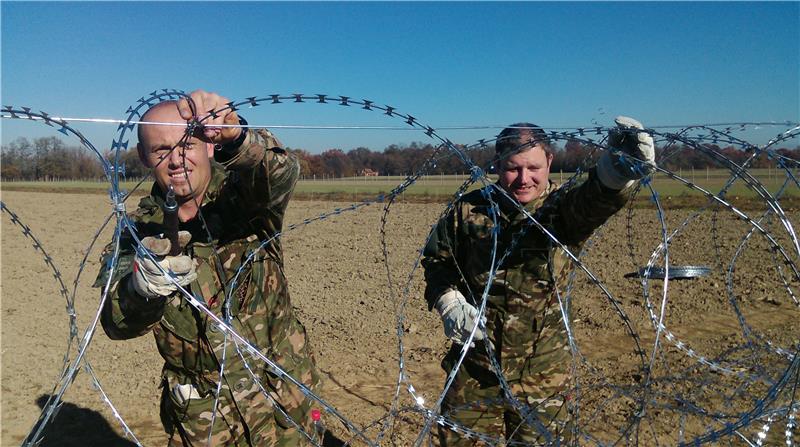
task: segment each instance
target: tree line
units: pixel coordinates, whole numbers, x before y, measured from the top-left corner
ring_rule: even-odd
[[[23,136],[2,147],[0,154],[0,179],[5,180],[35,180],[104,179],[104,171],[96,155],[80,147],[68,146],[57,137],[45,137],[29,140]],[[346,152],[340,149],[330,149],[316,155],[302,149],[286,149],[298,157],[301,167],[301,177],[308,179],[317,179],[361,176],[371,172],[380,175],[406,175],[419,171],[437,150],[434,146],[415,142],[403,147],[393,144],[378,152],[361,146]],[[656,147],[657,159],[661,160],[664,150],[669,151],[661,166],[669,170],[720,168],[718,163],[694,148],[674,145],[666,149]],[[599,153],[580,141],[570,140],[562,146],[554,145],[554,156],[551,171],[574,172],[577,168],[591,165],[591,159]],[[128,178],[140,178],[149,174],[148,170],[140,163],[136,148],[116,153],[109,150],[103,156],[108,160],[118,156]],[[435,164],[427,170],[427,174],[463,174],[467,171],[460,158],[446,150],[439,150]],[[465,150],[466,155],[477,165],[488,168],[491,164],[494,156],[494,146],[489,145],[480,148]],[[740,165],[750,157],[750,153],[737,148],[707,145]],[[755,168],[775,167],[775,163],[762,154],[751,165]],[[792,149],[783,148],[777,151],[783,155],[800,160],[800,145]]]
[[[96,155],[81,147],[68,146],[60,139],[56,137],[42,137],[30,141],[26,138],[18,138],[7,145],[3,145],[0,154],[0,178],[5,181],[12,180],[50,180],[73,179],[99,179],[104,178],[104,170]]]

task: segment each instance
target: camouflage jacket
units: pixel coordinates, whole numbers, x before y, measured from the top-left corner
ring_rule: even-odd
[[[516,238],[516,243],[498,268],[489,288],[486,311],[488,336],[494,345],[498,361],[509,381],[522,376],[552,372],[551,367],[568,368],[569,356],[563,322],[555,293],[557,287],[562,294],[572,264],[565,252],[555,244],[506,198],[492,189],[492,199],[499,207],[496,261],[500,261]],[[430,310],[441,295],[450,290],[459,290],[476,308],[486,287],[492,262],[492,235],[495,225],[490,214],[491,204],[479,189],[467,194],[456,203],[452,211],[439,221],[424,251],[423,263],[426,283],[425,297]],[[601,185],[592,169],[586,181],[568,190],[558,190],[552,181],[543,196],[527,204],[525,208],[541,224],[576,255],[582,243],[611,216],[624,206],[628,196],[627,191],[613,191]],[[473,377],[483,377],[490,383],[494,377],[484,346],[470,351],[463,365]]]
[[[243,262],[261,243],[281,231],[284,213],[299,174],[298,160],[284,150],[278,140],[265,130],[250,130],[239,151],[233,154],[216,151],[211,178],[199,215],[180,225],[180,229],[190,231],[192,238],[185,251],[197,261],[197,280],[190,285],[189,290],[216,315],[224,317],[223,306],[232,281]],[[120,244],[121,252],[108,297],[100,318],[105,331],[111,339],[127,339],[153,332],[161,355],[166,361],[165,369],[185,383],[191,381],[203,392],[214,386],[223,349],[223,334],[209,318],[194,308],[177,293],[163,300],[144,300],[125,287],[135,256],[135,240],[124,230]],[[258,251],[253,262],[247,264],[239,276],[232,293],[231,312],[233,328],[266,355],[290,371],[308,361],[304,330],[293,314],[284,275],[280,242],[276,239]],[[164,195],[155,184],[149,196],[142,199],[137,210],[129,215],[139,238],[162,233]],[[246,373],[229,337],[226,345],[226,376]],[[108,275],[105,262],[95,286],[103,287]],[[104,254],[104,262],[112,255],[113,245],[109,245]]]

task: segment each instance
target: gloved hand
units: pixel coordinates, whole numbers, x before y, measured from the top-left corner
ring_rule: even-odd
[[[177,290],[177,286],[170,277],[164,275],[153,261],[137,250],[130,282],[134,290],[138,295],[148,299],[168,296]],[[180,286],[185,287],[196,279],[196,261],[188,255],[168,256],[171,242],[167,239],[156,237],[146,237],[141,240],[141,249],[147,249],[152,253],[153,257],[165,272],[169,273]],[[191,238],[191,234],[186,231],[179,231],[179,242],[184,248]]]
[[[638,163],[631,159],[623,160],[621,156],[606,150],[601,156],[597,164],[597,174],[602,184],[611,189],[620,190],[630,186],[633,182],[649,174],[656,165],[654,143],[652,136],[645,132],[638,132],[644,128],[641,123],[634,119],[622,116],[618,116],[615,120],[617,127],[609,132],[608,141],[608,146],[623,152],[642,162]]]
[[[434,305],[442,319],[445,335],[456,343],[463,344],[466,342],[477,319],[478,311],[474,306],[467,302],[463,295],[458,290],[451,290],[441,296]],[[479,328],[476,332],[473,341],[485,340],[485,332]]]

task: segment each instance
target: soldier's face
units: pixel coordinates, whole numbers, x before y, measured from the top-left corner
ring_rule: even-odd
[[[145,164],[152,169],[156,181],[163,191],[167,190],[169,185],[173,186],[179,202],[195,199],[201,200],[208,186],[211,176],[210,161],[213,157],[213,145],[193,136],[181,142],[185,131],[185,126],[169,126],[147,125],[142,132],[142,138],[138,148],[140,157]],[[144,121],[172,122],[185,124],[174,105],[149,110]]]
[[[499,185],[523,205],[524,205],[541,196],[547,190],[552,155],[549,155],[538,145],[508,157],[500,162]]]

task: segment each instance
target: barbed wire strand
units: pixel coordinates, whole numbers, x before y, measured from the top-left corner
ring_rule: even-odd
[[[701,134],[690,138],[683,133],[673,134],[666,134],[648,130],[654,135],[669,143],[678,141],[709,156],[732,171],[732,177],[720,193],[715,195],[667,170],[658,167],[658,172],[682,184],[691,190],[698,191],[706,196],[712,204],[721,206],[752,227],[740,245],[739,250],[754,232],[758,232],[773,248],[773,254],[781,257],[797,279],[797,268],[782,246],[761,224],[767,215],[776,217],[789,237],[795,251],[800,253],[800,248],[791,223],[778,202],[779,194],[773,196],[753,177],[747,171],[745,165],[738,166],[725,156],[707,147],[704,143],[728,142],[753,151],[752,160],[761,150],[778,160],[782,160],[782,155],[771,152],[770,148],[781,142],[796,138],[800,127],[792,123],[761,122],[763,123],[721,123],[713,125],[701,125],[685,126],[705,129],[710,135]],[[433,423],[452,430],[465,436],[483,440],[492,445],[509,441],[505,439],[496,439],[466,428],[438,413],[440,404],[458,368],[469,350],[469,345],[477,330],[485,330],[480,320],[473,328],[456,367],[449,373],[445,387],[435,405],[429,409],[424,406],[420,396],[416,396],[410,377],[405,371],[404,352],[402,340],[405,307],[407,303],[411,279],[421,257],[421,251],[409,275],[400,302],[395,304],[397,317],[396,321],[398,336],[399,373],[398,382],[389,413],[361,429],[357,429],[354,424],[292,377],[262,354],[230,326],[230,320],[219,319],[201,302],[186,290],[179,286],[183,299],[206,315],[223,332],[226,340],[230,337],[238,354],[243,360],[245,352],[253,358],[265,363],[279,378],[297,387],[308,397],[324,406],[327,413],[335,415],[347,429],[369,444],[373,445],[363,430],[381,421],[381,428],[377,437],[378,443],[390,426],[388,422],[408,411],[424,416],[425,423],[415,443],[419,445]],[[329,97],[325,95],[294,95],[272,95],[262,98],[252,97],[237,103],[230,103],[227,108],[212,112],[221,113],[227,110],[235,110],[241,105],[257,106],[263,103],[277,104],[283,101],[300,102],[337,103],[344,106],[358,105],[367,110],[379,111],[392,118],[405,120],[408,126],[402,129],[418,130],[439,141],[438,146],[459,157],[472,173],[469,180],[482,182],[485,196],[492,204],[490,212],[492,220],[497,228],[497,206],[489,193],[492,189],[492,185],[482,170],[473,164],[469,158],[449,140],[439,136],[436,130],[447,130],[465,127],[443,127],[436,129],[421,124],[413,116],[400,113],[390,106],[377,106],[374,102],[365,100],[353,100],[348,97]],[[124,201],[129,197],[117,189],[121,169],[116,168],[119,150],[127,148],[127,140],[122,139],[126,130],[132,130],[135,124],[148,124],[148,122],[134,121],[133,117],[142,115],[138,111],[147,108],[165,98],[173,99],[186,96],[181,91],[165,90],[155,92],[148,98],[141,98],[136,106],[128,109],[129,117],[128,121],[119,123],[120,137],[114,141],[114,147],[117,151],[117,156],[114,166],[104,165],[106,174],[111,177],[111,193],[118,222],[115,234],[115,251],[107,268],[109,274],[107,283],[103,290],[101,301],[101,308],[106,298],[113,272],[116,268],[119,245],[119,236],[123,228],[127,228],[138,243],[134,227],[125,214]],[[724,422],[722,428],[709,430],[704,434],[695,437],[686,443],[692,445],[718,440],[725,436],[735,435],[746,440],[739,430],[767,414],[769,406],[774,402],[791,377],[797,377],[798,362],[796,353],[783,373],[775,380],[769,380],[770,386],[765,395],[753,402],[749,411],[735,416],[738,420],[734,422]],[[647,291],[647,282],[649,278],[646,274],[642,281],[644,288],[644,297],[651,312],[650,319],[656,321],[654,328],[656,342],[652,350],[649,361],[641,366],[646,378],[639,387],[638,410],[619,434],[624,437],[634,426],[637,433],[643,416],[646,403],[646,396],[652,391],[654,363],[659,352],[658,345],[659,334],[663,332],[665,340],[672,341],[676,346],[681,344],[666,328],[662,320],[666,312],[668,288],[668,277],[664,281],[659,316],[653,314]],[[382,243],[384,255],[384,261],[390,286],[390,296],[394,296],[391,287],[392,282],[388,257],[388,251],[385,241],[385,219],[394,198],[416,182],[421,175],[436,166],[434,162],[424,166],[415,176],[410,176],[389,195],[380,195],[375,198],[324,214],[312,219],[307,219],[301,223],[287,226],[284,233],[312,223],[322,221],[331,216],[360,209],[372,203],[386,203],[381,225]],[[763,217],[756,221],[723,199],[724,192],[735,179],[740,179],[764,201],[769,208]],[[602,283],[580,260],[580,255],[574,255],[529,213],[522,209],[531,225],[545,234],[552,242],[564,249],[576,267],[573,272],[581,271],[589,277],[591,283],[602,290],[609,302],[616,310],[625,325],[629,325],[630,320],[620,306],[619,302],[605,288]],[[780,134],[761,149],[727,134],[735,130],[743,130],[750,125],[795,125],[795,127]],[[27,119],[42,122],[50,126],[60,126],[59,131],[66,134],[71,133],[92,150],[91,144],[78,133],[71,130],[64,119],[41,113],[35,113],[26,108],[17,109],[7,106],[3,110],[2,118]],[[665,269],[669,270],[669,240],[678,233],[668,235],[662,208],[659,204],[657,193],[645,180],[644,184],[649,187],[657,208],[657,213],[662,229],[662,243],[655,250],[646,268],[650,269],[657,258],[663,254]],[[97,314],[91,325],[85,330],[83,338],[78,347],[78,354],[65,373],[73,379],[79,364],[84,364],[87,372],[92,371],[84,354],[91,340],[97,321]],[[608,150],[590,138],[584,139],[588,129],[580,128],[569,128],[564,132],[555,132],[555,128],[546,128],[550,131],[550,136],[556,139],[573,139],[582,140],[601,150]],[[52,416],[70,380],[66,382],[62,380],[59,391],[53,401],[42,410],[48,416],[40,418],[39,430],[30,438],[34,443],[40,440],[41,430]],[[534,413],[526,406],[521,404],[510,390],[502,375],[499,365],[493,365],[504,393],[503,401],[511,404],[523,415]],[[397,408],[401,382],[406,382],[409,393],[414,396],[417,406]],[[96,385],[101,393],[106,404],[110,406],[115,416],[122,425],[127,437],[133,435],[96,380]],[[242,264],[230,284],[230,288],[226,292],[226,296],[230,295],[235,288],[237,279],[246,264],[253,261],[255,249]],[[571,335],[570,321],[565,311],[568,307],[570,288],[564,302],[559,299],[564,324]],[[549,440],[550,434],[548,430],[526,416],[523,423],[530,424]],[[498,256],[498,262],[493,262],[489,277],[493,277],[497,268],[512,249],[510,247],[506,252]],[[486,308],[488,289],[485,289],[480,299],[479,315],[483,317]],[[450,209],[466,188],[463,184],[445,209],[445,213]],[[628,327],[629,336],[634,339],[640,356],[643,352],[639,346],[638,337],[632,327]],[[794,417],[787,416],[787,441],[794,426]],[[372,128],[385,130],[401,129],[396,126],[359,127],[354,126],[346,128]],[[647,425],[653,437],[658,436],[652,420],[646,420]],[[305,126],[297,128],[307,128],[336,129],[344,126]],[[797,407],[793,404],[786,407],[786,415],[795,415]],[[781,272],[781,281],[792,297],[788,280]],[[685,348],[684,353],[691,358],[704,359],[695,355],[693,350]],[[764,427],[769,427],[773,422],[775,413],[770,413]],[[492,235],[495,248],[492,252],[493,258],[497,250],[497,231]],[[588,440],[595,438],[582,430],[578,429],[581,436]],[[722,131],[707,128],[721,125],[730,126]],[[257,380],[248,364],[247,369],[252,379]],[[601,126],[589,129],[600,135]],[[701,362],[705,366],[710,367],[718,362]],[[675,127],[679,126],[655,126],[648,129]],[[680,412],[681,420],[685,420],[688,413]],[[224,360],[220,366],[220,377],[224,371]],[[502,128],[506,126],[485,126],[481,128]],[[746,345],[752,350],[755,345],[749,341]],[[733,284],[728,284],[727,291],[731,293]],[[757,437],[769,430],[762,428]],[[570,344],[575,342],[573,336],[569,335]],[[503,190],[495,189],[495,193],[504,194]],[[782,351],[783,356],[789,355],[790,351]],[[751,375],[747,381],[758,379]],[[580,351],[573,349],[573,357]],[[637,162],[633,160],[628,160],[635,166]],[[272,239],[282,236],[279,232]],[[682,427],[680,437],[685,436]],[[787,171],[787,177],[791,178],[792,174]],[[742,315],[737,311],[738,316],[744,321]],[[260,127],[255,125],[247,125],[252,128]],[[155,125],[164,123],[149,122]],[[723,415],[715,416],[719,420]],[[282,128],[277,125],[271,128]],[[747,333],[750,329],[742,329]],[[481,145],[486,143],[481,139]],[[486,347],[491,352],[491,347]],[[82,119],[71,119],[77,121]]]

